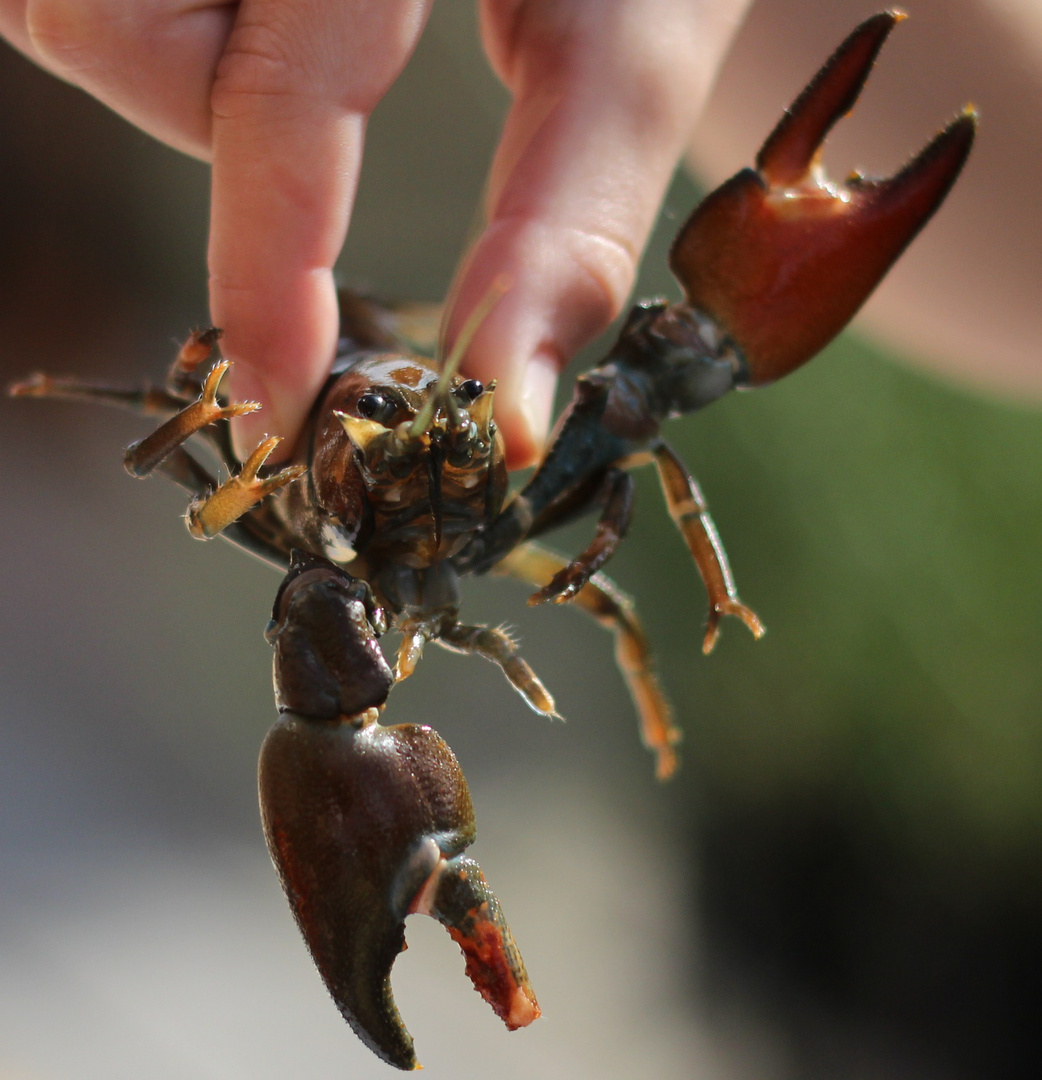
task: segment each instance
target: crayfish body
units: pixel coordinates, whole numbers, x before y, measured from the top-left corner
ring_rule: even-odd
[[[822,171],[819,148],[832,125],[851,108],[885,39],[901,16],[889,11],[866,20],[848,37],[795,102],[759,151],[755,169],[745,169],[708,196],[680,229],[669,262],[685,293],[680,303],[647,302],[633,308],[607,358],[581,377],[538,470],[509,502],[502,444],[493,419],[493,390],[402,348],[397,314],[351,294],[341,295],[342,340],[335,366],[288,467],[264,467],[277,439],[265,439],[240,467],[223,421],[257,407],[219,396],[224,360],[202,373],[219,333],[195,333],[180,351],[164,389],[115,390],[41,376],[11,388],[16,395],[83,398],[170,416],[154,433],[127,449],[126,466],[136,476],[160,471],[191,492],[188,526],[197,537],[224,536],[286,571],[269,626],[279,719],[264,743],[258,778],[268,847],[307,945],[340,1011],[367,1045],[395,1067],[417,1067],[412,1042],[394,1005],[389,978],[409,913],[422,912],[441,920],[461,947],[474,985],[511,1029],[538,1018],[539,1008],[501,908],[475,861],[464,854],[476,835],[469,791],[453,752],[430,727],[379,722],[393,684],[411,674],[427,642],[492,660],[533,710],[554,717],[554,701],[504,631],[460,622],[460,579],[496,569],[539,587],[531,602],[570,600],[614,632],[617,658],[661,778],[673,772],[678,732],[654,674],[644,633],[629,600],[599,574],[629,526],[634,496],[628,465],[655,462],[670,510],[706,584],[710,604],[703,651],[714,646],[722,615],[735,615],[758,637],[763,624],[739,599],[726,557],[698,485],[658,433],[663,421],[701,408],[733,389],[769,383],[806,362],[842,328],[946,196],[972,147],[976,117],[966,109],[894,178],[834,184]],[[534,543],[554,526],[599,508],[595,538],[576,559],[562,559]],[[196,433],[231,477],[222,484],[184,445]],[[402,637],[393,671],[377,642],[392,627]]]

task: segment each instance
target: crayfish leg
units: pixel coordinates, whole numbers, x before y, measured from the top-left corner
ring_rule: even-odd
[[[495,628],[454,623],[442,629],[437,640],[442,646],[454,651],[479,655],[495,663],[502,669],[508,680],[535,712],[560,720],[554,700],[528,663],[520,657],[517,644],[505,630]]]
[[[213,538],[249,511],[269,494],[304,475],[308,468],[304,465],[292,465],[262,478],[258,474],[267,459],[280,441],[279,437],[272,436],[262,440],[243,465],[239,473],[231,477],[215,491],[204,498],[195,500],[190,506],[187,517],[189,531],[199,539]]]
[[[551,600],[557,604],[570,600],[586,585],[590,578],[611,558],[620,542],[626,535],[632,518],[634,487],[632,476],[620,469],[610,469],[605,479],[607,494],[604,509],[598,523],[594,539],[583,552],[555,574],[551,580],[529,598],[529,605],[537,605]]]
[[[81,401],[112,406],[145,415],[165,415],[176,412],[184,406],[185,402],[168,391],[152,385],[135,388],[107,386],[73,378],[57,377],[37,373],[26,379],[10,384],[8,388],[8,395],[12,397],[32,397],[62,400]]]
[[[398,649],[395,667],[395,680],[401,681],[411,676],[422,657],[425,646],[441,629],[430,619],[407,619],[397,625],[403,636]]]
[[[147,384],[136,388],[104,385],[74,378],[57,377],[39,373],[8,386],[9,396],[87,402],[119,408],[147,416],[173,417],[182,412],[198,392],[198,386],[191,386],[190,370],[182,366],[209,354],[217,331],[195,331],[182,348],[165,388]],[[260,513],[258,509],[227,526],[224,537],[276,566],[285,565],[287,553],[279,523]],[[203,501],[219,486],[212,474],[175,440],[168,443],[165,452],[151,463],[151,470],[167,477],[185,490],[197,501]],[[235,464],[228,439],[208,430],[203,432],[218,458],[230,466]],[[182,371],[182,378],[174,378],[174,369]]]
[[[738,599],[736,586],[726,553],[699,486],[676,454],[663,441],[656,441],[651,447],[669,512],[686,543],[706,586],[709,602],[709,608],[702,650],[707,655],[714,648],[719,635],[719,621],[724,614],[740,618],[757,640],[764,635],[766,629],[757,615]]]
[[[222,360],[216,363],[206,377],[198,398],[183,408],[148,436],[128,447],[125,457],[126,471],[139,478],[149,475],[161,461],[193,435],[217,421],[253,412],[261,407],[257,402],[222,404],[218,400],[218,387],[230,365],[230,361]]]
[[[142,478],[157,470],[165,471],[184,486],[182,476],[190,474],[196,497],[189,507],[187,521],[190,532],[199,539],[208,539],[219,534],[249,512],[269,494],[305,474],[307,466],[295,465],[263,477],[259,475],[267,458],[281,440],[277,437],[266,438],[258,445],[237,474],[218,487],[212,484],[202,491],[197,490],[202,471],[185,465],[183,445],[189,438],[217,422],[254,412],[261,407],[255,402],[230,403],[218,397],[219,386],[230,365],[228,360],[218,360],[203,379],[198,398],[184,406],[147,437],[130,445],[125,452],[124,463],[131,475]],[[194,333],[182,348],[168,378],[169,385],[179,391],[190,389],[198,366],[210,353],[219,335],[217,330]],[[228,438],[211,437],[211,444],[218,455],[229,467],[234,463]],[[168,391],[165,397],[176,402],[175,394]]]
[[[643,627],[635,611],[633,601],[603,575],[596,575],[574,596],[573,605],[588,613],[601,625],[612,632],[615,638],[615,657],[637,711],[643,744],[656,755],[656,776],[662,781],[674,774],[677,763],[676,745],[681,739],[681,731],[674,725],[672,710],[655,674],[651,653]],[[561,571],[567,564],[563,558],[534,543],[529,542],[511,552],[497,567],[497,572],[506,573],[534,585]]]

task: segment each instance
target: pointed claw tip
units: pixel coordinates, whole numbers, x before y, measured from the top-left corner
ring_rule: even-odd
[[[848,35],[791,105],[763,144],[756,158],[756,168],[771,186],[799,186],[806,178],[825,138],[837,121],[851,111],[863,88],[879,52],[895,24],[905,17],[901,11],[892,10],[878,13],[866,19]]]
[[[979,113],[975,105],[970,102],[963,106],[958,116],[951,121],[945,130],[958,132],[961,138],[965,139],[972,143],[979,123]]]
[[[513,1031],[527,1026],[541,1016],[541,1010],[536,999],[528,989],[518,986],[514,991],[504,1021],[509,1030]]]

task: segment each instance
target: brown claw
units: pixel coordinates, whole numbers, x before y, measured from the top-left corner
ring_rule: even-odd
[[[392,966],[405,944],[405,916],[416,911],[441,920],[464,952],[467,972],[479,992],[511,1029],[526,1025],[540,1014],[520,955],[496,899],[475,861],[461,854],[474,838],[473,810],[466,782],[451,750],[430,727],[415,725],[381,726],[372,714],[324,722],[285,712],[270,732],[261,752],[259,782],[262,813],[269,850],[308,948],[338,1009],[359,1037],[384,1060],[404,1070],[418,1067],[412,1041],[395,1004],[390,979]]]
[[[521,958],[498,904],[477,863],[462,854],[475,837],[474,814],[467,784],[450,747],[429,727],[409,724],[386,727],[376,721],[394,679],[374,639],[373,620],[379,614],[356,581],[323,559],[298,557],[278,595],[267,637],[275,649],[275,682],[282,715],[265,739],[259,766],[260,801],[267,842],[297,923],[333,1000],[354,1031],[379,1057],[401,1069],[418,1068],[412,1040],[395,1006],[390,979],[393,963],[405,945],[405,916],[419,911],[442,921],[464,952],[467,972],[481,994],[511,1029],[528,1024],[540,1014]]]
[[[756,169],[744,169],[711,193],[699,206],[677,236],[670,254],[670,268],[683,286],[688,302],[716,319],[739,346],[748,368],[746,384],[757,385],[778,379],[811,358],[846,325],[896,259],[942,203],[970,152],[977,116],[968,107],[895,176],[877,181],[854,175],[841,185],[828,179],[821,164],[821,144],[834,123],[852,107],[890,30],[904,16],[886,11],[865,21],[846,39],[793,104],[759,151]]]

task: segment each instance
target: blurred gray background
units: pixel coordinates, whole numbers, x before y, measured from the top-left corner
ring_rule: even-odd
[[[976,400],[847,336],[809,367],[770,391],[728,399],[668,433],[707,491],[742,591],[770,628],[757,645],[735,621],[710,660],[699,654],[705,595],[650,476],[640,476],[638,522],[611,572],[639,603],[685,733],[682,773],[658,786],[603,633],[571,611],[527,611],[524,590],[504,582],[474,582],[465,617],[514,625],[568,722],[550,725],[532,716],[491,666],[432,650],[416,677],[395,692],[389,718],[434,723],[460,756],[477,802],[479,857],[510,918],[546,1015],[532,1028],[509,1036],[471,990],[454,945],[430,920],[409,921],[410,950],[396,964],[396,995],[430,1077],[958,1078],[1040,1076],[1038,972],[1042,966],[1042,668],[1040,654],[1042,417],[1034,410]],[[341,1022],[312,969],[267,861],[256,813],[255,755],[274,714],[263,630],[278,577],[225,544],[196,544],[179,523],[184,498],[163,481],[133,483],[121,469],[121,447],[147,429],[136,419],[95,407],[0,401],[3,488],[0,653],[0,1078],[389,1076]],[[37,369],[132,381],[159,377],[189,327],[205,324],[206,169],[164,148],[5,48],[0,55],[0,361],[4,382]],[[506,100],[481,58],[468,5],[440,4],[411,66],[375,115],[343,277],[391,296],[440,299],[467,236]],[[670,194],[639,292],[672,292],[663,252],[697,195],[683,176]],[[581,547],[589,523],[557,539],[563,551]]]

